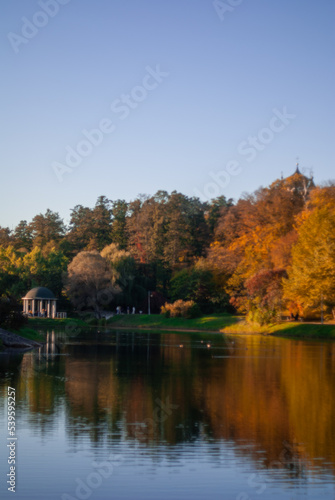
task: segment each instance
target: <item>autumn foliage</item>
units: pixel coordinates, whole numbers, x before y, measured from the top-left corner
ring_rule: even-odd
[[[198,316],[201,314],[199,309],[194,301],[188,301],[178,300],[171,304],[166,303],[161,309],[161,313],[168,317],[176,317],[193,318]]]
[[[70,221],[67,227],[57,213],[47,210],[45,214],[38,214],[30,223],[22,220],[12,232],[9,228],[0,228],[0,294],[8,294],[19,299],[32,286],[46,286],[75,303],[73,290],[89,290],[83,304],[90,302],[89,274],[101,273],[101,284],[93,286],[96,298],[102,290],[116,287],[119,293],[111,292],[113,306],[133,307],[146,313],[149,291],[160,298],[160,304],[193,301],[203,313],[234,311],[248,315],[249,320],[265,323],[277,321],[292,314],[302,317],[320,317],[321,305],[326,316],[335,316],[335,185],[315,186],[312,179],[304,175],[298,169],[293,175],[273,182],[270,186],[242,196],[236,203],[222,196],[207,202],[175,192],[158,191],[154,196],[141,195],[130,203],[123,200],[112,201],[101,195],[93,208],[77,205],[71,210]],[[83,266],[76,279],[73,271],[81,259]],[[91,308],[100,310],[101,306],[95,298]],[[74,283],[73,288],[68,280],[72,275]],[[84,255],[91,262],[84,265]]]

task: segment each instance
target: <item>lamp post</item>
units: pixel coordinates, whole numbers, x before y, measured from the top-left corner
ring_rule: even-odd
[[[151,291],[148,291],[148,315],[149,315],[151,314],[150,309],[150,303]]]

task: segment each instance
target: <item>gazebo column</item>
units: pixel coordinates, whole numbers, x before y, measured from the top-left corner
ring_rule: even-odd
[[[31,310],[32,312],[32,316],[34,316],[35,310],[35,301],[36,300],[32,299],[32,306]]]
[[[52,302],[52,318],[55,318],[56,316],[56,302],[54,299]]]
[[[43,300],[40,300],[39,303],[39,308],[40,316],[42,316],[43,304]]]
[[[48,300],[47,303],[47,317],[50,318],[50,300]]]

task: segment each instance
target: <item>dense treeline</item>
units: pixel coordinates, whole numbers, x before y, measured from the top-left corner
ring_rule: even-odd
[[[275,320],[282,314],[310,316],[319,313],[321,300],[326,312],[335,314],[335,187],[332,183],[319,187],[297,170],[295,174],[285,179],[277,180],[268,188],[261,188],[251,195],[245,195],[235,203],[223,196],[209,202],[201,202],[197,197],[190,198],[178,192],[159,191],[153,196],[140,196],[132,202],[121,200],[112,201],[104,196],[99,197],[94,208],[77,205],[71,211],[68,228],[57,213],[47,210],[45,214],[36,215],[31,222],[21,221],[13,231],[0,227],[0,294],[20,298],[33,286],[47,286],[64,299],[62,306],[66,307],[68,297],[78,310],[93,309],[98,315],[101,308],[114,309],[117,305],[135,307],[146,311],[147,295],[151,290],[152,311],[158,312],[163,303],[180,299],[194,301],[204,313],[234,309],[261,323]]]

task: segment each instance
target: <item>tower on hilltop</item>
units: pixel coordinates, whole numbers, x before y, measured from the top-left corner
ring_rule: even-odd
[[[283,184],[289,191],[302,194],[303,198],[306,200],[310,192],[315,186],[312,173],[308,177],[301,172],[299,166],[299,160],[296,164],[296,169],[293,175],[289,176],[281,180]]]

